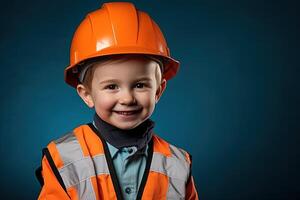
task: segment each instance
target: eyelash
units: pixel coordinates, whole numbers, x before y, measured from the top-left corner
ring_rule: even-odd
[[[140,88],[144,88],[145,86],[145,84],[143,83],[137,83],[135,86],[135,87]],[[138,85],[142,86],[143,87],[138,87]]]
[[[115,84],[109,84],[111,85],[107,85],[105,88],[105,89],[114,90],[118,88],[119,87]]]

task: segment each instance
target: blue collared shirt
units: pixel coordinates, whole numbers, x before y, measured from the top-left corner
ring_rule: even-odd
[[[138,191],[145,169],[147,157],[147,153],[148,145],[143,149],[138,152],[136,146],[129,147],[125,147],[118,149],[113,146],[107,142],[109,151],[112,158],[117,177],[119,182],[122,193],[125,200],[131,200],[136,199]]]

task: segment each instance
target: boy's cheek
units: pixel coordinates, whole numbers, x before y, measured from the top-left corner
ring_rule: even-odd
[[[138,100],[140,104],[146,105],[150,105],[154,102],[152,101],[155,101],[155,94],[151,92],[152,93],[146,93],[138,96],[137,99]]]
[[[97,101],[95,104],[95,108],[96,107],[99,109],[103,110],[107,110],[112,109],[114,105],[113,102],[108,99],[102,99],[101,101]]]

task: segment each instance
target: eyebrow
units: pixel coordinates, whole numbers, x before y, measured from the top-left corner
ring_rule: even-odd
[[[109,80],[105,80],[98,83],[101,84],[109,83],[116,82],[120,81],[117,79],[107,79]]]
[[[136,79],[136,81],[152,81],[152,79],[148,77],[143,77]]]

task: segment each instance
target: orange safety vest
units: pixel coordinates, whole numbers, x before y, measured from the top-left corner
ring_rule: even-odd
[[[43,152],[42,166],[41,171],[43,186],[38,199],[41,200],[76,200],[80,199],[89,200],[119,200],[123,199],[110,154],[106,143],[92,123],[86,125],[82,125],[74,129],[74,131],[55,141],[51,142]],[[182,199],[196,200],[198,197],[193,178],[190,174],[190,169],[191,163],[189,154],[183,150],[170,144],[153,134],[152,140],[149,144],[146,168],[137,195],[137,199],[149,200]]]

